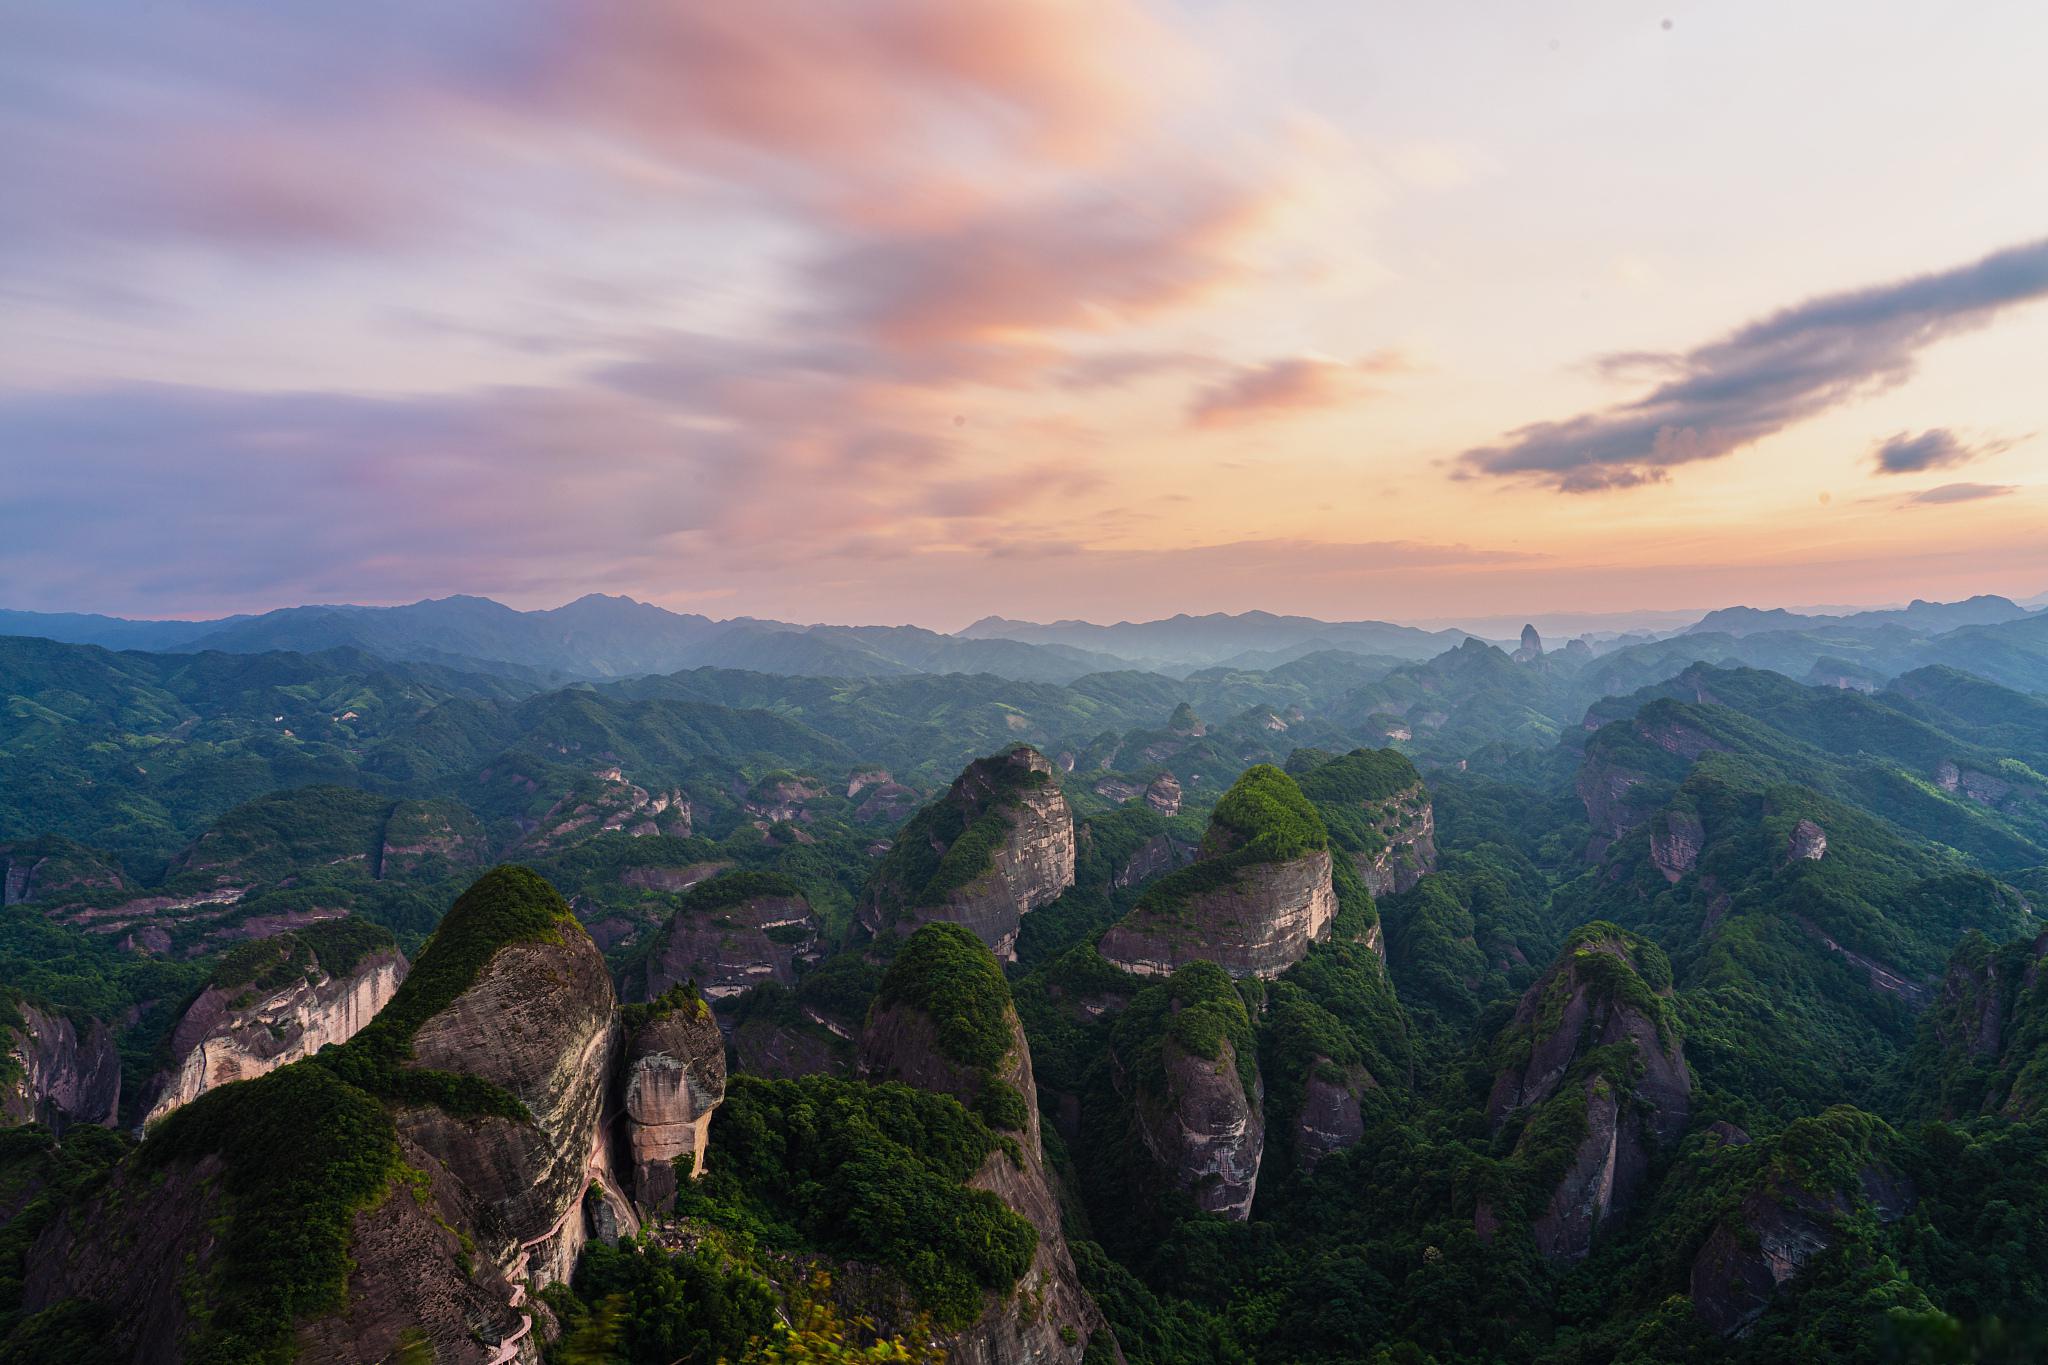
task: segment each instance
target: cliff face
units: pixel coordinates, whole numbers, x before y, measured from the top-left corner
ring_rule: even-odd
[[[433,1155],[476,1199],[482,1228],[498,1236],[478,1239],[515,1276],[518,1263],[544,1284],[567,1279],[585,1237],[578,1213],[591,1164],[598,1152],[600,1120],[616,1038],[615,1001],[610,976],[596,947],[572,922],[560,930],[560,942],[516,942],[497,949],[468,989],[418,1027],[408,1068],[472,1077],[500,1088],[522,1103],[531,1117],[521,1121],[495,1115],[459,1118],[431,1105],[403,1109],[397,1119],[401,1136]]]
[[[951,1096],[1017,1141],[1019,1160],[999,1147],[967,1183],[995,1195],[1036,1229],[1039,1241],[1031,1266],[1008,1297],[990,1303],[978,1322],[942,1342],[948,1361],[978,1365],[1020,1365],[1024,1362],[1079,1362],[1096,1336],[1103,1336],[1113,1359],[1121,1359],[1102,1314],[1080,1283],[1062,1227],[1060,1203],[1043,1155],[1040,1117],[1029,1046],[998,966],[985,949],[951,926],[934,925],[918,931],[892,968],[860,1037],[861,1070],[869,1080],[901,1082]]]
[[[1194,865],[1155,881],[1128,916],[1104,935],[1097,949],[1114,966],[1141,975],[1165,975],[1197,959],[1215,962],[1235,976],[1275,977],[1306,955],[1309,945],[1327,938],[1337,911],[1327,831],[1292,778],[1263,764],[1248,771],[1219,804]]]
[[[794,986],[798,962],[815,959],[819,925],[808,903],[795,886],[771,874],[737,873],[708,882],[683,900],[666,925],[648,965],[643,995],[650,1000],[676,986],[693,980],[704,997],[716,1000],[737,995],[765,982]]]
[[[92,850],[56,835],[0,846],[0,905],[9,906],[62,895],[127,889],[127,883],[119,868]]]
[[[1245,866],[1220,887],[1190,892],[1171,910],[1137,910],[1104,935],[1098,948],[1104,958],[1121,969],[1141,975],[1165,975],[1196,959],[1218,962],[1235,976],[1275,977],[1305,956],[1309,945],[1327,937],[1337,909],[1328,851],[1316,851],[1297,859]]]
[[[407,971],[407,961],[393,949],[370,953],[337,978],[318,965],[275,988],[209,985],[187,1009],[171,1033],[171,1065],[151,1080],[144,1120],[146,1126],[217,1085],[249,1079],[316,1053],[327,1044],[344,1042],[358,1032],[395,994]]]
[[[710,1118],[725,1095],[726,1065],[724,1039],[708,1008],[696,999],[659,1002],[656,1014],[633,1033],[626,1046],[621,1083],[621,1099],[628,1179],[634,1203],[645,1213],[667,1212],[673,1205],[677,1186],[676,1157],[691,1155],[693,1173],[701,1174],[705,1166]]]
[[[1670,991],[1669,966],[1654,947],[1612,926],[1595,924],[1574,933],[1557,963],[1527,992],[1495,1049],[1503,1064],[1488,1100],[1488,1119],[1497,1132],[1518,1110],[1583,1105],[1584,1127],[1561,1172],[1540,1172],[1551,1182],[1549,1198],[1530,1226],[1539,1249],[1550,1259],[1579,1260],[1587,1254],[1597,1231],[1631,1211],[1655,1154],[1675,1144],[1689,1119],[1691,1080],[1674,1018],[1662,1000]]]
[[[13,1008],[18,1022],[0,1032],[0,1047],[4,1047],[8,1065],[0,1066],[0,1118],[8,1124],[40,1122],[58,1130],[75,1125],[113,1126],[117,1120],[120,1100],[121,1068],[111,1030],[95,1019],[82,1030],[69,1018],[24,1002]],[[0,997],[0,1018],[6,1014],[4,997]]]
[[[1034,749],[1021,746],[970,764],[942,799],[925,808],[906,826],[863,895],[857,912],[869,930],[908,933],[925,922],[940,921],[963,924],[1004,960],[1013,960],[1021,916],[1056,899],[1075,881],[1075,837],[1071,812],[1053,777],[1052,764]]]
[[[1112,1028],[1112,1074],[1119,1092],[1130,1102],[1143,1145],[1176,1187],[1188,1193],[1201,1209],[1237,1221],[1247,1221],[1256,1189],[1265,1143],[1264,1093],[1249,1016],[1229,976],[1211,962],[1197,962],[1140,992]]]
[[[1882,1154],[1890,1132],[1873,1117],[1843,1106],[1795,1123],[1773,1146],[1799,1145],[1807,1159],[1798,1163],[1765,1165],[1747,1193],[1720,1218],[1695,1257],[1690,1274],[1690,1294],[1696,1312],[1709,1327],[1725,1338],[1740,1334],[1761,1316],[1778,1290],[1795,1278],[1805,1265],[1838,1242],[1843,1221],[1865,1215],[1881,1223],[1892,1223],[1910,1211],[1916,1201],[1914,1186]],[[1848,1172],[1847,1178],[1839,1181],[1792,1174],[1794,1167]]]
[[[1370,856],[1362,852],[1353,856],[1354,866],[1365,885],[1377,897],[1411,890],[1421,877],[1436,870],[1437,852],[1434,840],[1434,812],[1425,790],[1418,784],[1384,803],[1374,828],[1384,844]]]

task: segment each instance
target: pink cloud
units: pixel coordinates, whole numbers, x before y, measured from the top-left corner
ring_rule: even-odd
[[[1406,366],[1399,354],[1391,351],[1349,362],[1318,356],[1289,357],[1241,367],[1197,392],[1189,406],[1189,422],[1199,428],[1215,428],[1339,405],[1359,395],[1364,376],[1393,372]]]

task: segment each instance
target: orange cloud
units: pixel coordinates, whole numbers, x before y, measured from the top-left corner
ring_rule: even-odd
[[[1342,404],[1360,393],[1362,376],[1391,372],[1406,367],[1400,354],[1389,351],[1349,362],[1318,356],[1295,356],[1244,366],[1198,391],[1189,405],[1189,423],[1199,428],[1213,428]]]

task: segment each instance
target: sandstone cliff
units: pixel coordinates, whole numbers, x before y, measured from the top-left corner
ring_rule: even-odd
[[[96,1018],[81,1025],[68,1016],[25,1001],[12,1001],[0,990],[0,1124],[39,1122],[58,1130],[77,1125],[114,1126],[120,1106],[121,1067],[111,1030]]]
[[[1332,847],[1349,859],[1365,887],[1376,897],[1408,891],[1425,875],[1437,869],[1434,811],[1428,792],[1412,762],[1397,750],[1357,750],[1312,766],[1298,776],[1302,791],[1315,805],[1329,831]]]
[[[737,995],[765,982],[793,987],[798,963],[815,959],[820,926],[797,885],[774,873],[734,872],[696,887],[678,903],[649,957],[638,993],[645,999],[657,998],[674,986],[694,981],[701,994],[714,1001]]]
[[[1675,1145],[1690,1116],[1691,1078],[1668,997],[1671,987],[1669,966],[1655,946],[1610,924],[1593,923],[1573,933],[1556,963],[1528,990],[1495,1047],[1499,1068],[1486,1111],[1496,1132],[1519,1116],[1525,1124],[1516,1154],[1543,1190],[1532,1211],[1531,1230],[1540,1252],[1554,1260],[1583,1259],[1600,1229],[1628,1215],[1643,1188],[1653,1158]]]
[[[629,1012],[629,1029],[620,1081],[625,1170],[634,1202],[644,1214],[665,1213],[673,1206],[678,1183],[675,1159],[688,1154],[693,1175],[705,1169],[710,1118],[726,1093],[725,1041],[703,1000],[678,989],[648,1005]]]
[[[1742,1162],[1745,1179],[1693,1258],[1689,1287],[1694,1309],[1709,1327],[1724,1337],[1740,1334],[1760,1317],[1776,1293],[1811,1261],[1841,1240],[1843,1224],[1862,1217],[1889,1224],[1910,1211],[1916,1200],[1914,1186],[1885,1156],[1894,1136],[1880,1120],[1844,1105],[1812,1118],[1799,1119],[1774,1141],[1720,1157]]]
[[[971,763],[942,798],[924,808],[903,830],[860,899],[859,918],[871,931],[909,933],[925,921],[962,923],[1003,959],[1013,959],[1021,916],[1058,898],[1075,880],[1075,837],[1072,815],[1047,759],[1026,745]]]
[[[1118,1092],[1132,1105],[1142,1143],[1173,1185],[1188,1194],[1200,1209],[1240,1222],[1249,1218],[1264,1151],[1264,1093],[1249,1016],[1228,974],[1211,962],[1196,962],[1140,992],[1112,1026],[1112,1070]]]
[[[1310,944],[1327,938],[1337,910],[1327,833],[1319,816],[1291,777],[1266,764],[1248,770],[1217,805],[1196,862],[1153,883],[1126,917],[1100,940],[1099,953],[1116,967],[1143,975],[1163,975],[1197,959],[1218,963],[1235,976],[1275,976],[1304,957]]]
[[[388,932],[363,922],[344,920],[242,945],[228,955],[212,980],[186,1008],[171,1032],[169,1065],[152,1078],[143,1097],[145,1127],[215,1086],[261,1075],[353,1037],[395,994],[408,966]]]
[[[1017,1156],[1000,1149],[990,1154],[968,1184],[993,1193],[1037,1230],[1039,1240],[1030,1268],[1009,1296],[989,1304],[979,1321],[944,1341],[948,1361],[961,1365],[1019,1365],[1023,1362],[1080,1361],[1098,1336],[1120,1360],[1100,1310],[1082,1287],[1062,1229],[1060,1204],[1045,1162],[1030,1050],[1000,969],[988,950],[961,926],[934,924],[922,928],[905,943],[884,979],[861,1037],[861,1071],[874,1081],[898,1081],[954,1097],[1016,1143]]]

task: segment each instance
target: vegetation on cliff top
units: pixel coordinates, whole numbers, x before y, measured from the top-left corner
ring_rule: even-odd
[[[1327,849],[1330,835],[1320,815],[1293,779],[1272,765],[1261,764],[1248,768],[1217,804],[1198,861],[1152,881],[1133,908],[1140,917],[1172,913],[1196,897],[1221,891],[1235,884],[1240,874],[1250,867],[1300,858]]]
[[[1238,985],[1222,968],[1205,960],[1184,965],[1164,981],[1155,982],[1139,991],[1111,1028],[1111,1040],[1117,1054],[1130,1074],[1156,1093],[1163,1093],[1168,1084],[1164,1047],[1169,1040],[1188,1056],[1211,1061],[1220,1060],[1227,1042],[1233,1051],[1236,1073],[1248,1103],[1256,1093],[1257,1050],[1251,1019]]]
[[[392,1118],[377,1101],[316,1065],[299,1063],[251,1080],[213,1089],[162,1119],[139,1151],[140,1174],[218,1154],[223,1164],[222,1187],[227,1217],[219,1260],[208,1268],[202,1297],[208,1311],[198,1319],[184,1359],[198,1365],[252,1365],[291,1360],[296,1322],[340,1305],[346,1286],[354,1215],[383,1197],[402,1166]]]
[[[369,1094],[400,1103],[431,1103],[458,1114],[491,1114],[520,1120],[529,1117],[524,1104],[500,1087],[476,1077],[406,1067],[418,1028],[466,992],[499,949],[517,943],[561,943],[565,935],[584,935],[567,904],[547,881],[528,868],[505,865],[485,873],[455,902],[421,952],[395,996],[362,1030],[340,1047],[325,1049],[313,1060]]]
[[[1010,813],[1024,793],[1052,784],[1050,775],[1011,758],[1026,746],[1016,747],[975,761],[945,796],[923,807],[900,832],[871,883],[869,895],[881,899],[885,908],[935,905],[988,873],[1012,828]],[[989,788],[986,792],[969,791],[970,779]]]
[[[937,922],[922,926],[903,943],[884,976],[873,1004],[877,1011],[899,1005],[920,1011],[931,1020],[939,1054],[974,1074],[977,1084],[973,1109],[994,1128],[1022,1131],[1029,1123],[1028,1101],[997,1073],[1013,1049],[1010,987],[992,953],[972,932],[956,924]]]
[[[227,993],[244,986],[265,993],[283,988],[315,967],[336,979],[348,976],[367,957],[377,952],[396,952],[396,939],[388,929],[364,920],[346,917],[312,924],[268,938],[252,939],[237,945],[219,958],[208,984]]]
[[[744,1075],[731,1078],[725,1102],[714,1115],[710,1140],[719,1157],[678,1195],[677,1213],[752,1235],[771,1248],[794,1252],[814,1249],[888,1267],[942,1328],[956,1330],[979,1316],[984,1292],[1007,1295],[1028,1267],[1036,1249],[1037,1231],[993,1194],[964,1186],[1000,1142],[989,1127],[950,1098],[896,1084],[870,1085],[817,1076],[777,1082]]]

